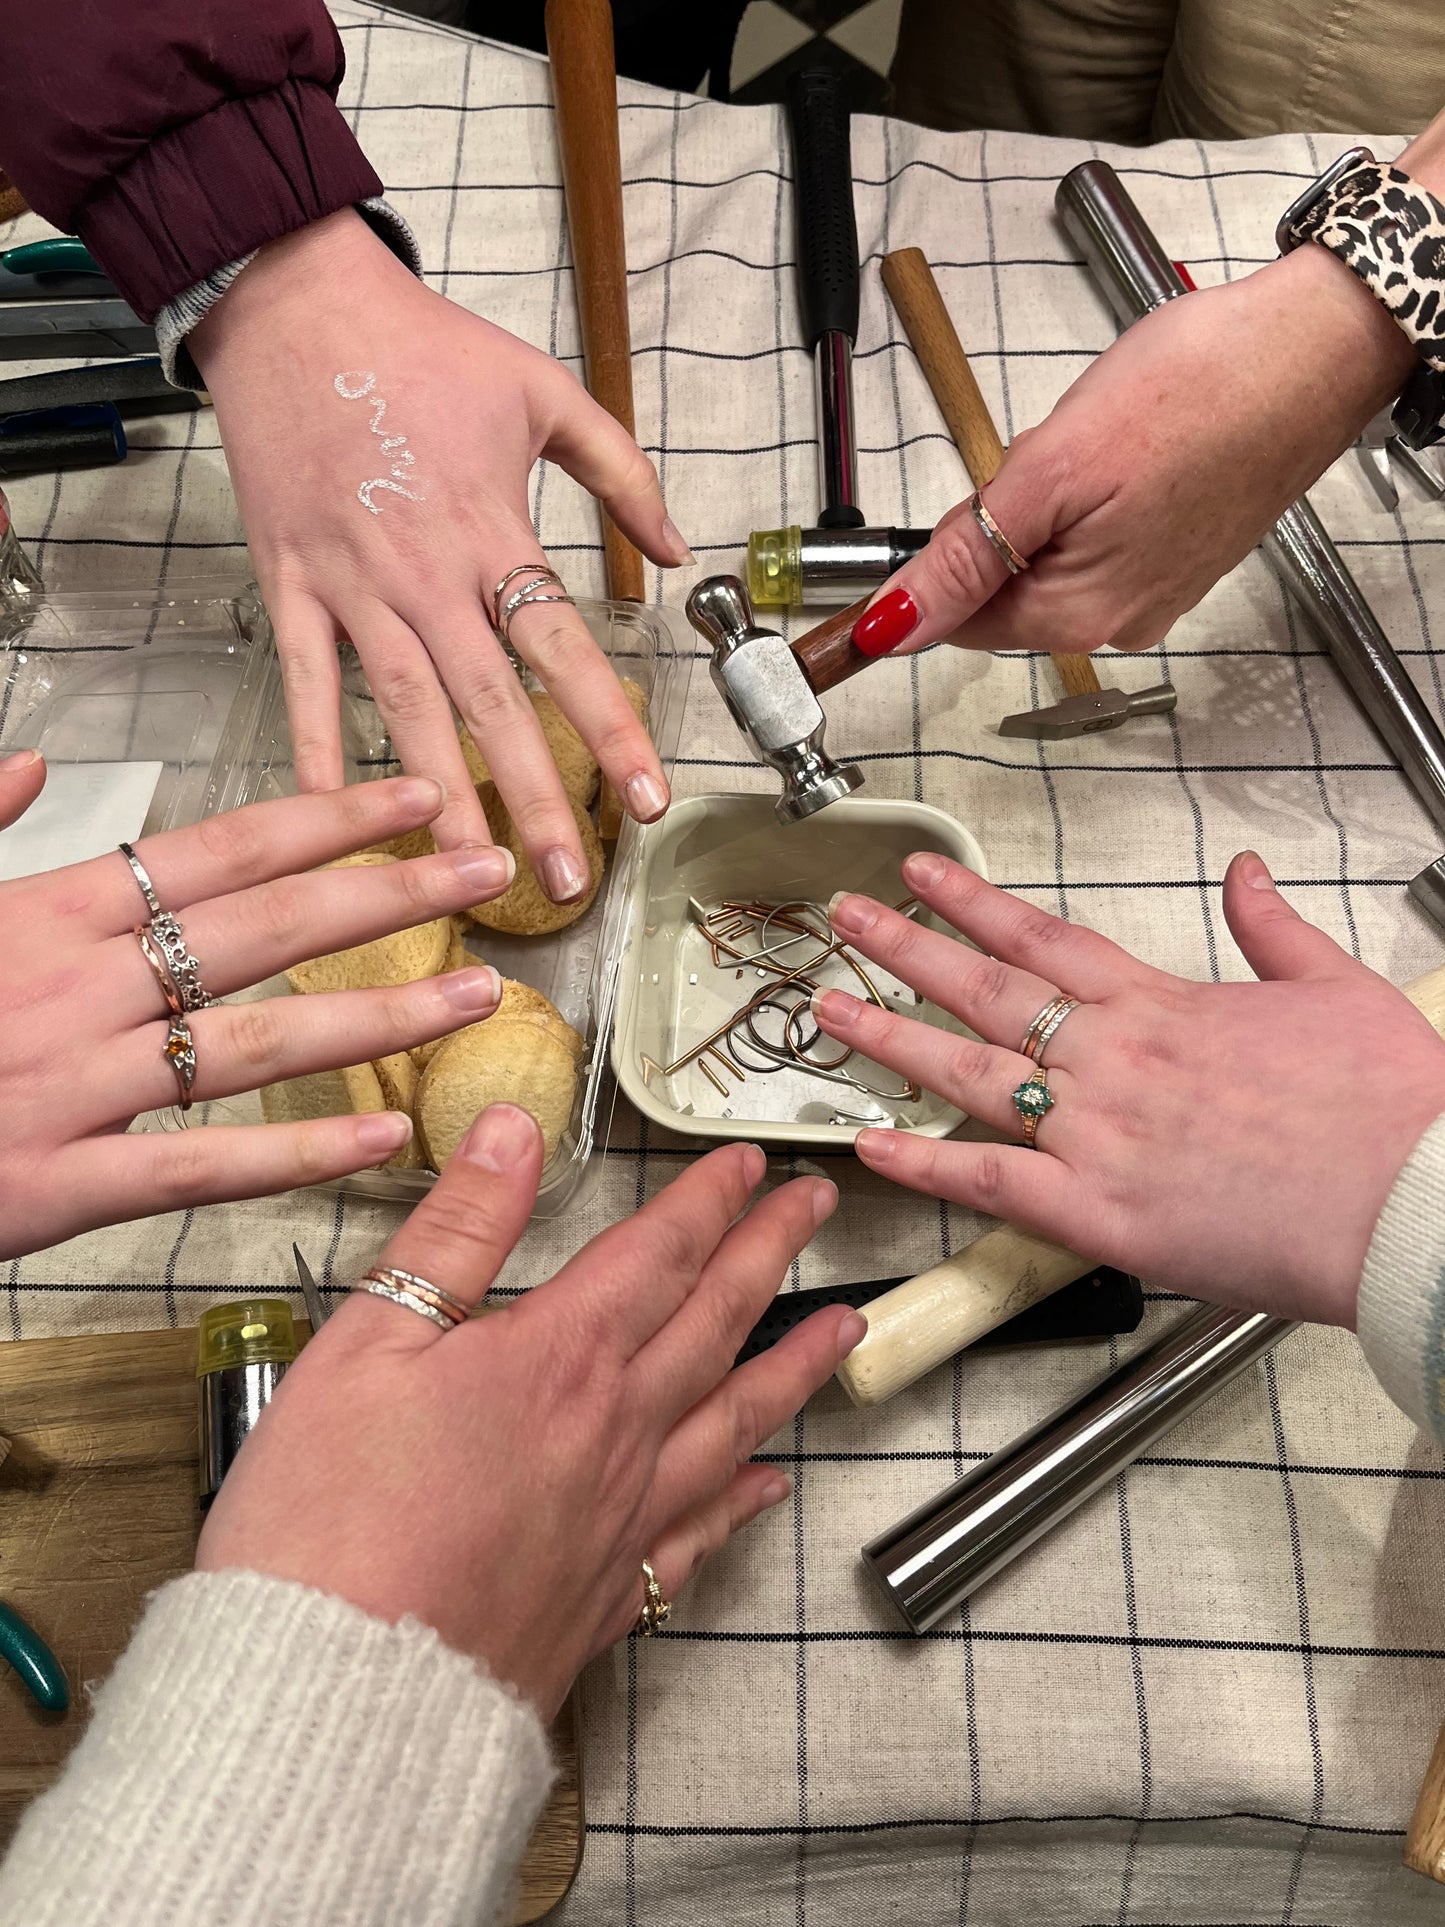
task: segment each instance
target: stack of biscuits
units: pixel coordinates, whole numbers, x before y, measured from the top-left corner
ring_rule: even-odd
[[[577,1076],[586,1042],[538,989],[504,976],[501,999],[494,1016],[413,1050],[336,1072],[311,1075],[268,1086],[259,1093],[267,1121],[289,1121],[362,1111],[402,1110],[413,1119],[414,1136],[389,1169],[440,1171],[478,1112],[494,1102],[518,1103],[536,1118],[544,1137],[544,1162],[550,1162],[571,1119]],[[511,937],[546,938],[585,916],[595,899],[604,874],[603,841],[615,839],[623,821],[620,804],[587,747],[550,697],[539,691],[530,697],[571,802],[592,883],[581,898],[561,906],[544,894],[483,757],[464,731],[461,744],[496,844],[512,851],[517,875],[505,893],[467,911],[296,966],[286,974],[292,991],[300,994],[409,983],[479,961],[466,947],[467,922]],[[431,853],[436,846],[425,829],[339,861],[334,867],[387,864]],[[622,683],[640,719],[646,720],[646,697],[634,682]],[[597,820],[590,812],[601,788]]]

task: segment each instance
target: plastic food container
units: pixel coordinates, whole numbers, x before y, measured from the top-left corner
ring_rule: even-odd
[[[668,1075],[669,1067],[723,1024],[764,985],[765,971],[728,959],[718,968],[697,915],[730,902],[826,903],[839,890],[856,890],[893,904],[907,897],[900,866],[910,852],[932,849],[987,875],[982,851],[972,834],[946,814],[922,803],[852,795],[792,826],[779,826],[769,795],[714,795],[685,799],[642,833],[615,1017],[612,1058],[618,1085],[639,1111],[663,1129],[715,1139],[747,1138],[767,1144],[803,1146],[849,1145],[861,1124],[891,1125],[940,1138],[964,1121],[964,1113],[926,1091],[915,1101],[897,1101],[898,1077],[855,1053],[845,1067],[871,1091],[790,1066],[772,1070],[757,1048],[725,1038],[723,1048],[745,1075],[710,1059],[711,1078],[696,1059]],[[866,968],[887,1007],[965,1035],[965,1026],[869,963]],[[828,986],[861,990],[844,965],[825,966]],[[780,1043],[782,1012],[775,1010],[763,1025],[763,1042]],[[919,912],[924,927],[947,928],[925,911]],[[739,939],[741,949],[759,948],[756,939]],[[778,960],[791,963],[801,952],[781,952]]]
[[[608,859],[602,887],[586,915],[557,934],[527,939],[475,927],[469,939],[472,948],[506,977],[526,982],[544,994],[585,1040],[570,1123],[544,1173],[534,1216],[555,1217],[578,1205],[586,1194],[594,1154],[605,1148],[615,1096],[606,1050],[639,859],[638,827],[628,819],[616,844],[603,845]],[[659,610],[627,603],[583,600],[577,608],[618,673],[636,682],[648,697],[648,725],[664,769],[670,775],[675,759],[693,655],[676,651],[666,619]],[[354,655],[343,659],[343,746],[349,783],[397,774],[401,768]],[[244,800],[251,801],[295,791],[283,690],[278,673],[273,678],[249,758]],[[413,1203],[435,1182],[430,1172],[361,1172],[326,1188],[374,1199]],[[247,1098],[245,1117],[255,1118],[255,1099]],[[228,1107],[214,1105],[211,1115],[218,1118]],[[536,681],[523,669],[523,680],[531,687]],[[284,993],[284,980],[267,987]]]

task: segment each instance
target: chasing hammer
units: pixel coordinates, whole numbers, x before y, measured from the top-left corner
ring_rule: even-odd
[[[1438,829],[1445,833],[1445,737],[1305,496],[1282,515],[1261,544],[1266,558],[1320,636],[1342,680],[1399,765]],[[1124,326],[1191,290],[1148,226],[1111,166],[1092,160],[1075,168],[1061,180],[1054,199],[1058,216]],[[1445,927],[1445,859],[1442,855],[1409,882],[1410,895]]]
[[[837,1369],[836,1377],[855,1405],[869,1406],[884,1402],[998,1324],[1091,1270],[1094,1261],[1008,1225],[1000,1225],[951,1258],[861,1308],[869,1327],[862,1341]],[[1445,1036],[1445,967],[1404,986],[1403,993],[1438,1031]]]

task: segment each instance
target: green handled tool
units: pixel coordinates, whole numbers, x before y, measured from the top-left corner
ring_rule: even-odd
[[[31,1695],[43,1710],[63,1713],[69,1706],[68,1682],[61,1665],[40,1635],[13,1609],[0,1602],[0,1659],[9,1663],[19,1675]],[[0,1464],[9,1455],[10,1441],[0,1435]]]

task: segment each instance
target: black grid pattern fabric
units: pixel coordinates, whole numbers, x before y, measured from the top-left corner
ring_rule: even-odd
[[[1441,1454],[1385,1402],[1344,1333],[1303,1332],[1223,1394],[928,1640],[906,1636],[861,1576],[858,1545],[1105,1369],[1112,1347],[965,1358],[871,1414],[826,1391],[775,1444],[795,1497],[716,1560],[657,1639],[599,1661],[583,1687],[589,1842],[565,1921],[651,1927],[874,1927],[880,1922],[1077,1927],[1077,1923],[1408,1923],[1429,1917],[1432,1894],[1398,1867],[1399,1838],[1445,1702]],[[1177,684],[1179,711],[1113,733],[1045,747],[996,736],[998,717],[1056,694],[1046,660],[940,651],[879,667],[831,697],[830,748],[863,766],[873,793],[927,799],[974,828],[996,880],[1183,973],[1243,975],[1219,915],[1218,884],[1235,849],[1256,846],[1303,910],[1397,981],[1438,962],[1439,935],[1412,910],[1403,885],[1439,849],[1429,824],[1260,561],[1252,558],[1146,659],[1101,661],[1105,681]],[[798,339],[786,142],[777,108],[728,109],[623,83],[621,95],[638,427],[704,568],[735,567],[748,531],[814,515],[811,367]],[[1029,137],[929,132],[862,118],[853,133],[865,292],[856,372],[863,502],[876,522],[927,523],[966,492],[965,476],[878,282],[879,255],[907,243],[924,247],[1006,436],[1036,421],[1114,333],[1105,308],[1050,217],[1053,183],[1087,148]],[[336,8],[349,56],[346,108],[445,292],[577,364],[577,326],[545,64],[348,1]],[[0,1269],[8,1337],[192,1322],[208,1300],[286,1283],[293,1236],[328,1287],[358,1275],[395,1219],[391,1209],[314,1195],[161,1219],[77,1241]],[[246,560],[213,419],[204,412],[138,427],[125,467],[15,485],[16,524],[54,586],[169,585]],[[1275,213],[1341,144],[1302,137],[1109,153],[1159,233],[1204,283],[1240,274],[1268,256]],[[1317,505],[1401,651],[1438,702],[1445,599],[1445,517],[1410,493],[1386,516],[1348,461],[1317,488]],[[957,1249],[981,1228],[969,1214],[896,1192],[839,1157],[815,1161],[842,1185],[840,1212],[795,1268],[794,1286],[901,1274]],[[593,1198],[570,1220],[532,1228],[505,1280],[524,1287],[671,1177],[692,1150],[619,1110]],[[694,681],[677,789],[765,788],[702,674]],[[533,492],[543,542],[575,590],[602,592],[596,510],[563,476],[544,471]],[[679,611],[686,581],[651,574],[648,592]],[[1182,1307],[1153,1293],[1143,1335],[1161,1331]]]

